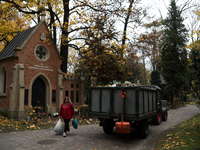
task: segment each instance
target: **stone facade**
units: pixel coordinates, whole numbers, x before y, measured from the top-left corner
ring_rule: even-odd
[[[72,97],[74,101],[73,102],[76,108],[83,103],[84,94],[83,91],[84,85],[82,80],[80,80],[80,77],[70,78],[66,78],[64,74],[61,72],[60,68],[62,61],[58,51],[52,40],[47,27],[45,21],[41,21],[34,29],[29,35],[25,41],[18,47],[14,49],[15,53],[14,56],[2,59],[0,59],[0,113],[6,115],[10,118],[23,118],[25,114],[24,109],[27,106],[33,107],[35,104],[33,100],[35,101],[38,97],[38,101],[44,102],[45,113],[51,113],[58,112],[61,105],[64,97],[68,92],[68,96]],[[32,94],[36,91],[41,88],[39,84],[43,85],[44,94],[40,93]],[[35,84],[37,79],[38,85]]]

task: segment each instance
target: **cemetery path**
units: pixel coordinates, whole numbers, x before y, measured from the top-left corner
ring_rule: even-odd
[[[149,136],[145,139],[139,139],[137,136],[138,133],[137,130],[133,129],[130,134],[117,134],[114,129],[112,134],[109,135],[104,133],[102,128],[98,124],[94,125],[95,124],[89,125],[83,125],[79,126],[77,130],[71,127],[71,130],[67,137],[62,137],[62,135],[56,135],[52,129],[47,129],[28,131],[19,132],[3,133],[0,134],[0,150],[5,150],[9,149],[16,150],[27,150],[25,149],[32,150],[40,149],[49,150],[58,150],[62,149],[73,150],[118,150],[116,149],[125,150],[132,150],[130,149],[139,150],[145,149],[148,150],[153,149],[154,144],[162,135],[166,134],[166,132],[171,130],[175,126],[180,123],[194,116],[195,115],[200,113],[200,109],[194,105],[186,105],[188,106],[176,109],[171,109],[168,113],[168,121],[162,122],[160,126],[149,125]]]

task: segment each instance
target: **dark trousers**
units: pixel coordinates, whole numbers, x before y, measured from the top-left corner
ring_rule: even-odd
[[[64,132],[68,131],[69,132],[70,131],[69,124],[70,119],[64,119],[65,125]]]

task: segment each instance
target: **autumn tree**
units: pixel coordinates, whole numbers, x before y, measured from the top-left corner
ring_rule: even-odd
[[[22,18],[22,14],[20,14],[18,10],[12,5],[10,5],[4,2],[0,2],[0,52],[6,45],[10,44],[9,43],[13,38],[18,33],[29,27],[30,27],[30,19],[26,18],[27,17]]]
[[[159,49],[160,44],[162,31],[160,25],[161,27],[161,21],[157,20],[158,21],[154,21],[151,23],[147,24],[143,24],[144,28],[145,26],[147,30],[148,28],[148,32],[142,33],[137,37],[135,38],[134,47],[136,47],[136,50],[139,55],[141,58],[142,63],[143,63],[142,67],[143,77],[143,83],[146,84],[147,84],[146,71],[146,58],[149,57],[151,61],[151,65],[153,68],[153,70],[158,69],[158,65],[160,61],[160,47]]]
[[[146,8],[142,8],[140,4],[141,0],[124,0],[122,4],[121,5],[121,9],[116,14],[118,19],[122,25],[123,28],[122,29],[121,44],[124,49],[125,52],[126,50],[126,53],[129,53],[131,49],[132,46],[135,46],[133,39],[134,39],[133,36],[135,33],[135,27],[136,29],[137,25],[140,25],[142,19],[147,15],[146,12]],[[123,57],[123,55],[120,56]]]
[[[149,43],[147,42],[148,40],[148,36],[144,34],[140,34],[138,38],[137,37],[137,41],[135,45],[137,46],[137,52],[139,53],[142,63],[143,81],[144,79],[143,83],[146,84],[147,84],[146,75],[146,58],[150,56],[151,54],[150,49],[149,51],[150,47],[149,49]]]
[[[197,7],[196,10],[192,12],[191,13],[192,19],[190,23],[191,27],[190,29],[191,35],[191,42],[187,47],[189,50],[190,48],[189,59],[190,79],[191,86],[196,95],[198,95],[198,91],[200,87],[200,73],[199,75],[200,67],[200,47],[199,49],[200,44],[200,40],[199,38],[200,32],[199,28],[200,24],[199,20],[200,12]]]
[[[191,15],[193,20],[191,22],[191,30],[190,28],[191,36],[191,43],[186,47],[189,49],[193,49],[193,48],[197,50],[199,50],[200,44],[200,29],[199,31],[200,23],[200,10],[196,9],[197,10],[193,11]]]
[[[145,43],[146,52],[145,50],[145,52],[150,59],[151,64],[153,72],[155,70],[159,70],[160,58],[160,51],[161,53],[160,47],[162,35],[162,20],[155,20],[155,21],[143,25],[147,30],[141,37],[138,41],[138,43]],[[137,45],[140,46],[140,45],[141,44]]]
[[[124,77],[126,81],[129,81],[133,83],[137,83],[137,82],[139,79],[139,77],[141,73],[141,65],[140,61],[139,63],[140,59],[135,53],[131,53],[127,56],[126,57],[126,62],[124,66],[125,70],[125,72]]]
[[[200,88],[200,50],[198,50],[194,48],[192,48],[190,52],[189,59],[189,66],[191,74],[191,83],[193,91],[198,95],[198,92],[197,92]]]
[[[114,22],[113,20],[109,20],[107,19],[107,15],[101,16],[103,15],[100,15],[96,17],[95,22],[91,22],[91,23],[95,23],[93,27],[88,29],[87,31],[84,31],[84,35],[87,35],[87,39],[89,39],[85,41],[85,46],[81,49],[80,54],[80,67],[83,66],[88,69],[87,70],[89,75],[93,76],[96,85],[104,85],[108,84],[114,80],[121,80],[123,76],[123,64],[124,60],[122,59],[121,58],[121,54],[122,50],[120,46],[119,48],[116,40],[112,40],[116,37],[117,37],[117,33],[112,29],[116,28],[114,26]]]
[[[188,83],[187,76],[187,66],[188,68],[187,52],[185,48],[187,40],[187,31],[183,22],[184,21],[182,17],[181,18],[181,13],[179,9],[176,4],[175,0],[171,0],[168,11],[168,15],[164,22],[163,42],[162,45],[161,50],[162,48],[161,54],[161,58],[162,74],[167,84],[165,88],[166,92],[167,91],[171,98],[171,102],[173,105],[173,97],[175,96],[179,96],[181,90],[186,83]]]

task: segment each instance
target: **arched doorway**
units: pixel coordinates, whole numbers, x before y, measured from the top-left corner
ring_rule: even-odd
[[[38,100],[40,103],[40,107],[41,105],[44,109],[44,113],[45,111],[45,101],[46,89],[44,81],[40,78],[38,78],[33,82],[32,89],[32,107],[35,107]]]

